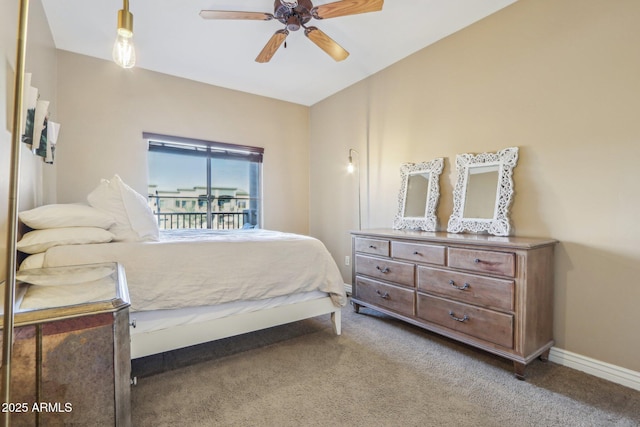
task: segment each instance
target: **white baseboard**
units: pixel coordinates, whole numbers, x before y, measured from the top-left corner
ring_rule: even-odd
[[[345,283],[344,285],[346,293],[348,294],[352,294],[352,286],[351,284],[347,284]]]
[[[558,348],[552,346],[549,356],[550,361],[603,379],[634,389],[640,391],[640,372],[633,371],[628,369],[597,360]]]

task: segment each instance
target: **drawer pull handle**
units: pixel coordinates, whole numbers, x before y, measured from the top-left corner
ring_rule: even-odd
[[[455,284],[454,280],[450,280],[449,283],[451,286],[459,290],[463,291],[469,288],[470,285],[469,284],[465,282],[463,286],[459,286]]]
[[[418,251],[414,251],[413,254],[416,255],[421,255]]]
[[[476,258],[475,260],[474,258],[474,263],[476,263],[476,264],[481,262],[482,261],[478,258]]]
[[[380,272],[385,274],[389,272],[390,271],[388,267],[381,268],[380,266],[376,266],[376,269],[380,271]]]
[[[376,292],[380,297],[384,299],[388,299],[389,297],[389,296],[388,292],[384,292],[384,294],[382,293],[378,290],[376,290]]]
[[[376,249],[376,246],[372,245],[369,245],[369,248],[372,249]]]
[[[463,317],[463,318],[456,317],[453,311],[449,311],[449,314],[452,319],[459,322],[464,322],[470,319],[469,318],[466,314]]]

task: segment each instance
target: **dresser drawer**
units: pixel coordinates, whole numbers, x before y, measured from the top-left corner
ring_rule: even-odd
[[[355,268],[356,274],[361,274],[408,286],[415,287],[414,274],[415,265],[413,264],[392,260],[361,255],[356,255],[355,264]]]
[[[438,265],[445,265],[445,252],[446,250],[444,246],[429,245],[403,242],[392,241],[391,246],[391,256],[394,258],[399,258],[417,262],[428,263]]]
[[[399,313],[411,316],[414,316],[414,297],[415,293],[411,290],[386,284],[362,277],[357,277],[356,281],[354,294],[356,298]]]
[[[417,273],[417,285],[419,290],[430,293],[434,293],[445,297],[468,303],[506,311],[514,311],[514,294],[515,286],[514,281],[467,274],[441,269],[419,266]]]
[[[449,300],[427,295],[417,294],[417,316],[421,318],[448,328],[507,348],[513,348],[513,316],[511,315],[456,302]]]
[[[355,240],[355,251],[358,252],[371,254],[385,256],[390,256],[390,244],[388,240],[376,239],[370,238],[366,238],[357,237]]]
[[[448,250],[448,265],[451,267],[480,272],[496,274],[508,277],[515,277],[515,255],[514,253],[456,248],[449,247]]]

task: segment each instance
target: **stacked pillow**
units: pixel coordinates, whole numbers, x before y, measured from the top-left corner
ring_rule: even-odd
[[[107,230],[116,222],[113,216],[90,206],[83,204],[53,204],[41,206],[37,208],[19,213],[19,219],[33,231],[26,232],[17,244],[17,249],[22,252],[31,255],[21,264],[20,269],[41,267],[44,260],[44,252],[48,249],[55,246],[74,244],[105,243],[114,240],[115,236]]]
[[[157,241],[159,237],[159,231],[156,219],[145,198],[123,182],[117,174],[110,180],[103,179],[98,186],[86,197],[89,205],[111,215],[115,220],[115,224],[108,229],[115,235],[115,241]]]
[[[111,180],[104,179],[87,197],[88,204],[58,204],[46,205],[27,211],[19,212],[19,219],[27,226],[34,230],[25,234],[17,244],[17,250],[31,255],[21,264],[20,269],[39,268],[43,266],[45,250],[55,246],[77,244],[104,243],[114,241],[156,241],[160,238],[156,220],[145,198],[123,182],[117,174]]]

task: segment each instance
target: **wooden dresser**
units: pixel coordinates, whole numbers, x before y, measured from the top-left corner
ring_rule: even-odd
[[[352,302],[357,313],[363,305],[429,330],[512,360],[516,377],[523,380],[526,365],[538,357],[546,359],[553,344],[553,265],[555,240],[526,238],[383,229],[352,231],[353,269],[353,289]]]
[[[129,300],[124,271],[117,263],[35,269],[17,272],[14,338],[11,373],[11,404],[8,408],[11,426],[131,426],[130,377]]]

